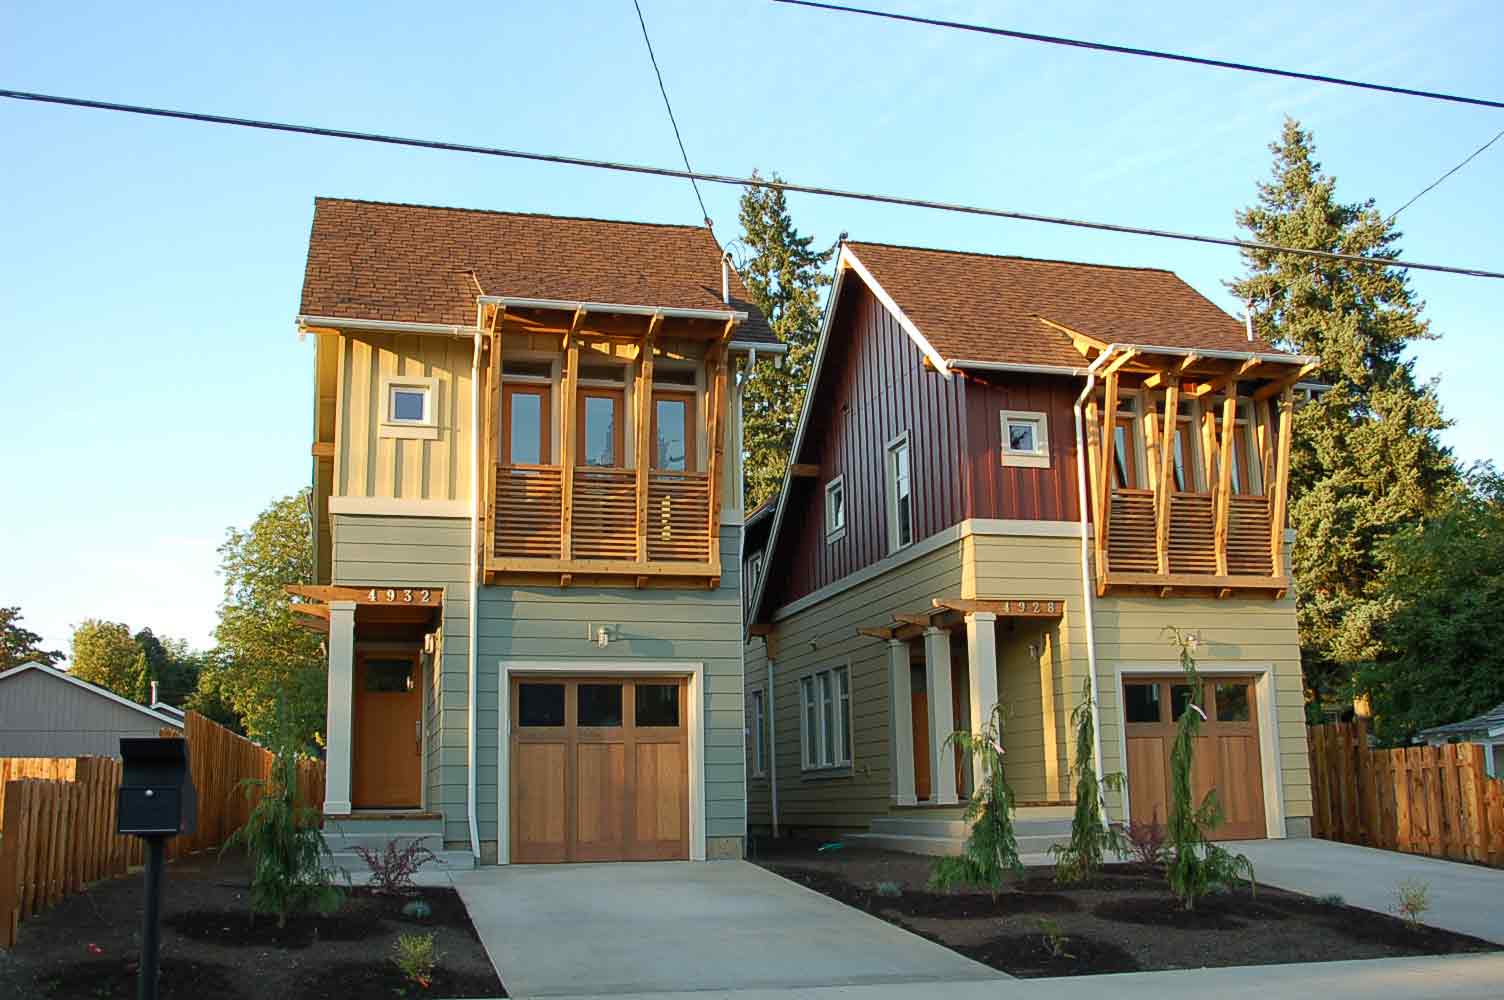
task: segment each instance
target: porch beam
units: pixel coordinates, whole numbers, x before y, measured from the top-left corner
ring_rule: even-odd
[[[1276,397],[1318,370],[1320,366],[1318,362],[1311,362],[1302,366],[1295,371],[1271,382],[1255,391],[1252,398],[1256,401],[1262,401]]]

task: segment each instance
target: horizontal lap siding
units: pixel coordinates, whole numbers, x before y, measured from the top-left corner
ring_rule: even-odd
[[[334,544],[333,582],[338,585],[371,586],[382,584],[439,587],[445,588],[438,656],[425,686],[426,762],[424,780],[426,807],[446,815],[445,842],[469,846],[466,810],[465,742],[467,721],[466,689],[468,640],[468,544],[470,527],[468,519],[333,514]]]
[[[874,563],[888,555],[886,471],[886,445],[901,432],[910,432],[910,444],[914,539],[921,540],[958,522],[964,507],[962,465],[966,453],[962,378],[946,378],[924,367],[922,353],[894,319],[860,282],[852,281],[838,306],[801,462],[819,464],[818,478],[794,480],[794,498],[783,516],[780,574],[770,581],[769,607],[779,607]],[[840,540],[827,545],[824,530],[824,486],[836,476],[844,476],[847,516],[846,535]]]
[[[717,589],[610,589],[586,587],[494,586],[482,588],[478,607],[479,811],[482,841],[497,839],[500,669],[501,660],[549,660],[579,664],[587,672],[591,661],[654,660],[704,663],[706,837],[742,837],[745,827],[745,783],[739,527],[721,527],[722,578]],[[618,626],[618,636],[603,650],[585,636],[589,624]]]
[[[969,446],[967,461],[974,494],[968,517],[1068,521],[1078,519],[1074,416],[1073,407],[1081,382],[1068,376],[1022,375],[989,376],[987,382],[971,381],[966,388],[966,417]],[[1049,466],[1043,469],[1001,465],[1003,446],[1001,412],[1005,410],[1037,412],[1047,415]]]

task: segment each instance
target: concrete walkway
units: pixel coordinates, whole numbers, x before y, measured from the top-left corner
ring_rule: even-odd
[[[996,986],[1013,980],[977,962],[745,862],[662,862],[494,867],[450,874],[499,976],[513,997],[671,993],[768,989],[786,997],[789,989],[870,984],[906,984],[904,996],[921,996],[911,984],[987,981]]]
[[[1504,955],[1469,955],[1452,957],[1382,960],[1190,970],[1051,979],[922,983],[791,989],[715,990],[706,992],[641,994],[630,998],[615,995],[609,1000],[1103,1000],[1207,1000],[1265,1000],[1288,997],[1319,997],[1323,1000],[1374,1000],[1381,997],[1409,1000],[1480,1000],[1500,997],[1504,977]],[[604,1000],[604,995],[588,994],[571,1000]]]
[[[1398,883],[1409,879],[1428,884],[1430,908],[1420,919],[1422,923],[1504,944],[1504,871],[1465,864],[1314,839],[1291,839],[1243,842],[1226,846],[1247,856],[1253,864],[1258,882],[1313,896],[1340,895],[1348,905],[1393,914]],[[1496,995],[1504,995],[1504,979],[1500,982]]]

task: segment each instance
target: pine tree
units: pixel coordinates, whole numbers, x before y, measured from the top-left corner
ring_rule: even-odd
[[[812,368],[822,311],[821,289],[831,281],[824,270],[834,250],[813,250],[813,237],[801,235],[791,220],[784,192],[777,188],[749,187],[741,198],[739,216],[750,257],[738,265],[753,301],[787,349],[781,368],[760,365],[745,387],[743,401],[745,445],[745,501],[749,510],[762,503],[780,488]]]
[[[1377,655],[1376,636],[1388,608],[1381,546],[1394,532],[1430,514],[1454,491],[1459,477],[1452,457],[1436,436],[1447,426],[1433,384],[1419,384],[1406,350],[1416,341],[1434,339],[1404,270],[1256,250],[1243,252],[1248,273],[1228,287],[1252,305],[1258,332],[1272,344],[1319,358],[1320,370],[1311,379],[1332,386],[1322,397],[1297,409],[1290,481],[1291,517],[1298,534],[1292,553],[1302,650],[1308,684],[1323,693],[1342,692],[1354,666]],[[1346,204],[1336,198],[1334,177],[1322,173],[1310,134],[1287,117],[1280,141],[1271,145],[1274,161],[1271,179],[1258,185],[1258,204],[1238,213],[1238,222],[1256,241],[1389,259],[1397,257],[1400,232],[1376,210],[1374,200]]]

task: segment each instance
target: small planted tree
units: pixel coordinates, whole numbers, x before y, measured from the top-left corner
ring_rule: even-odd
[[[1095,762],[1094,702],[1091,693],[1091,680],[1089,676],[1083,683],[1082,698],[1071,714],[1070,722],[1075,735],[1075,761],[1071,769],[1075,784],[1075,804],[1069,844],[1063,847],[1057,844],[1050,848],[1056,860],[1056,880],[1063,883],[1083,881],[1098,874],[1108,852],[1121,856],[1127,852],[1127,845],[1121,832],[1106,823],[1103,804],[1105,788],[1120,792],[1124,780],[1120,771],[1098,777]]]
[[[1192,779],[1195,744],[1206,716],[1199,702],[1203,697],[1203,685],[1194,656],[1192,638],[1171,626],[1165,629],[1179,650],[1179,658],[1191,699],[1180,715],[1170,757],[1171,779],[1171,804],[1167,831],[1170,860],[1168,875],[1171,888],[1186,910],[1193,910],[1198,899],[1210,891],[1228,888],[1243,877],[1254,888],[1252,864],[1245,856],[1229,852],[1207,840],[1207,834],[1222,822],[1223,814],[1215,789],[1210,789],[1199,805],[1192,801]]]
[[[279,707],[278,746],[269,778],[244,780],[241,788],[255,804],[245,825],[232,834],[222,849],[244,848],[253,866],[250,894],[251,912],[276,915],[278,928],[285,927],[289,914],[306,910],[328,915],[338,909],[343,897],[334,882],[337,872],[325,862],[332,857],[320,828],[318,811],[297,803],[297,754],[284,708]]]
[[[929,883],[933,888],[977,887],[989,889],[995,896],[1002,887],[1007,875],[1023,872],[1013,825],[1014,796],[1004,774],[1001,734],[1001,706],[994,706],[988,721],[980,733],[954,732],[946,739],[946,745],[954,747],[956,753],[972,755],[978,764],[978,785],[963,816],[971,828],[961,855],[936,859]]]

